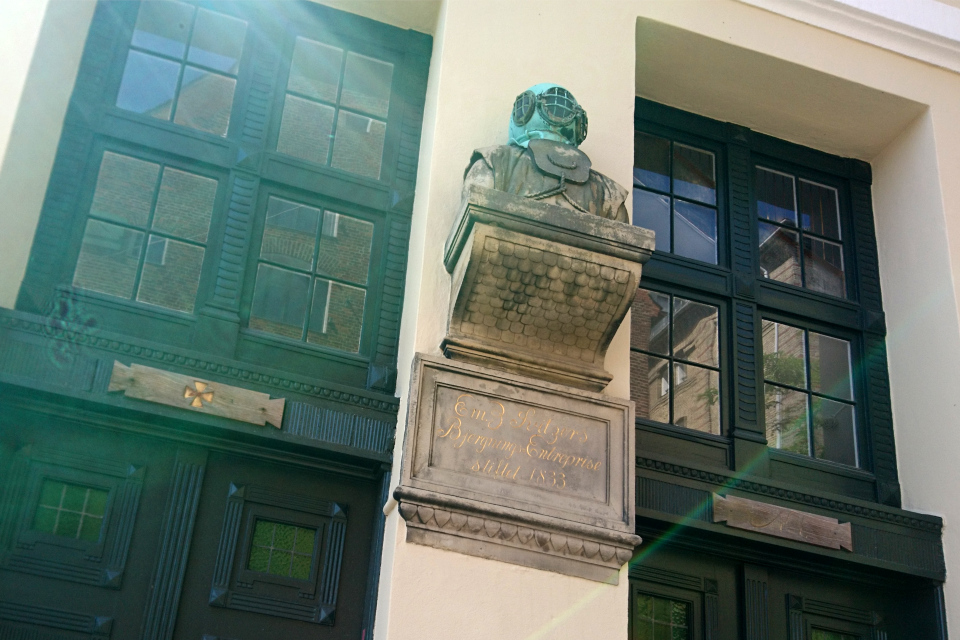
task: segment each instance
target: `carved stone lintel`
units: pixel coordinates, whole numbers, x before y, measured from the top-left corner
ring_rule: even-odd
[[[406,541],[442,549],[560,573],[611,584],[619,584],[619,568],[629,561],[635,548],[641,541],[639,536],[615,533],[601,529],[581,527],[572,530],[547,521],[533,522],[526,518],[487,514],[481,509],[472,510],[459,508],[440,494],[430,496],[398,488],[394,494],[399,503],[399,511],[407,526]]]

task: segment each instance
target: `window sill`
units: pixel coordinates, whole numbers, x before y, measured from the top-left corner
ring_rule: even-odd
[[[769,453],[771,460],[774,461],[840,476],[844,476],[856,480],[870,482],[875,482],[874,473],[839,463],[813,458],[770,448]]]
[[[193,326],[196,322],[196,317],[192,314],[170,310],[160,307],[146,304],[131,300],[126,300],[89,290],[82,289],[70,286],[62,286],[57,289],[57,301],[70,300],[87,301],[93,305],[114,312],[129,312],[174,322],[189,327]]]

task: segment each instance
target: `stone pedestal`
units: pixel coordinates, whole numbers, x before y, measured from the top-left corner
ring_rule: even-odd
[[[469,188],[445,249],[445,266],[453,275],[449,331],[441,347],[450,360],[418,354],[414,362],[400,483],[394,494],[407,527],[407,541],[604,582],[618,583],[620,567],[629,560],[641,539],[634,534],[634,409],[632,401],[599,394],[612,377],[603,367],[605,353],[636,293],[642,265],[653,250],[652,232],[480,187]]]

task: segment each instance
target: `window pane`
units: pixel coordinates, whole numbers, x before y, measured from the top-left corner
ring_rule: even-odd
[[[128,56],[116,102],[117,107],[163,120],[169,120],[180,70],[180,64],[132,50]],[[140,6],[147,6],[153,3],[145,3]]]
[[[148,242],[137,298],[141,302],[188,313],[193,313],[200,278],[204,252],[203,248],[169,239],[151,235]]]
[[[301,37],[297,37],[288,81],[287,89],[310,97],[331,102],[336,100],[339,83],[343,50]]]
[[[670,197],[634,188],[633,193],[633,225],[655,231],[655,249],[668,252],[672,249],[670,239]]]
[[[674,247],[673,252],[678,255],[713,264],[717,264],[717,215],[715,209],[680,201],[674,200]]]
[[[299,340],[302,339],[309,289],[309,276],[266,265],[259,265],[250,316],[249,326],[254,329]]]
[[[317,163],[326,165],[333,123],[334,111],[332,107],[322,105],[290,95],[286,95],[277,147],[278,152],[284,153]]]
[[[811,389],[816,392],[842,399],[853,400],[852,389],[850,347],[850,342],[810,331],[809,338]]]
[[[375,116],[386,117],[388,112],[393,71],[393,64],[371,58],[354,53],[348,53],[346,62],[340,103],[342,107],[353,108]]]
[[[247,25],[245,21],[204,9],[200,9],[196,21],[187,60],[220,71],[236,75],[246,35]]]
[[[247,564],[249,570],[302,580],[308,580],[313,559],[313,551],[317,530],[313,529],[257,519],[253,536],[250,554]]]
[[[261,248],[261,258],[292,267],[307,270],[312,269],[316,244],[317,233],[321,211],[315,208],[274,197],[269,198],[265,226]]]
[[[664,423],[669,423],[669,394],[670,386],[668,361],[663,359],[636,352],[631,351],[631,398],[635,403],[637,417]]]
[[[307,342],[354,353],[359,351],[366,292],[362,289],[320,279],[316,279],[313,303],[307,337]]]
[[[33,523],[32,529],[37,531],[89,542],[96,542],[100,536],[108,491],[101,489],[72,484],[45,478],[42,483]]]
[[[236,83],[235,79],[187,66],[185,69],[174,121],[179,124],[221,136],[226,136],[230,119]]]
[[[716,204],[716,183],[714,154],[678,143],[674,143],[673,163],[674,168],[673,181],[673,194],[708,204]]]
[[[793,177],[785,174],[757,167],[755,175],[755,186],[758,216],[764,219],[796,226],[797,222],[795,189]]]
[[[802,227],[806,230],[838,240],[841,238],[840,231],[838,197],[836,189],[800,179],[799,184],[799,209]]]
[[[715,371],[683,363],[674,363],[674,423],[698,431],[720,435],[720,413],[719,374]]]
[[[854,422],[854,406],[823,398],[812,397],[812,417],[814,441],[814,453],[817,458],[824,459],[853,466],[857,465]]]
[[[74,286],[128,299],[132,297],[144,235],[143,233],[95,220],[88,220],[73,280]]]
[[[769,384],[764,384],[766,435],[768,446],[809,456],[807,421],[807,394]]]
[[[845,296],[845,281],[842,251],[842,246],[832,242],[804,236],[804,271],[805,287],[812,290],[840,297]]]
[[[631,347],[663,355],[669,355],[669,311],[670,299],[668,295],[639,288],[632,306],[631,335]]]
[[[634,181],[634,186],[642,186],[665,192],[670,192],[670,141],[662,138],[639,132],[635,132]]]
[[[718,322],[718,307],[695,302],[675,296],[673,306],[673,352],[675,357],[711,366],[719,367]]]
[[[317,273],[362,284],[367,283],[374,226],[369,222],[332,212],[326,211],[323,218],[323,225],[319,253],[317,261]]]
[[[807,388],[805,367],[806,367],[805,349],[803,330],[785,324],[763,320],[762,325],[764,379],[770,381],[801,388]]]
[[[160,165],[109,152],[104,152],[90,211],[91,215],[143,226],[148,221]]]
[[[132,45],[180,59],[184,53],[194,11],[192,6],[180,2],[166,1],[153,1],[141,3],[132,39]]]
[[[799,237],[797,232],[761,222],[759,226],[760,254],[760,266],[763,277],[794,285],[801,286],[801,269],[799,253]]]
[[[331,165],[332,167],[379,180],[386,126],[383,122],[341,110],[337,119],[337,128]]]
[[[208,235],[217,187],[216,180],[167,167],[164,170],[152,225],[154,229],[166,232],[191,241],[205,243]]]

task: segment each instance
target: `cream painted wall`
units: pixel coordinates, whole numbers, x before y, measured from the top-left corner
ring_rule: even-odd
[[[955,126],[960,98],[960,76],[879,47],[730,0],[585,3],[529,0],[521,4],[487,0],[448,0],[437,30],[416,200],[400,358],[401,392],[407,387],[409,364],[415,350],[436,353],[443,332],[450,279],[439,264],[443,241],[455,212],[462,167],[474,147],[504,141],[509,101],[534,81],[553,80],[570,88],[590,113],[591,132],[584,146],[598,169],[627,184],[630,179],[633,93],[826,150],[875,162],[875,196],[885,302],[890,330],[890,363],[905,506],[945,516],[949,574],[960,571],[960,546],[950,527],[960,516],[952,495],[960,481],[960,472],[946,460],[960,451],[960,438],[954,434],[960,413],[950,390],[960,388],[960,353],[956,275],[960,269],[960,180],[960,133]],[[403,524],[393,510],[388,520],[377,638],[583,637],[624,637],[626,606],[625,591],[405,544]],[[611,392],[623,394],[626,388],[626,341],[612,350],[608,368],[618,374]],[[952,626],[960,625],[960,589],[947,582],[948,611]],[[486,618],[453,603],[469,597],[498,611]],[[668,39],[649,48],[640,22]],[[592,613],[570,611],[569,605],[590,599]],[[528,594],[541,588],[556,596],[545,602]],[[545,620],[566,621],[543,635]],[[619,612],[610,619],[599,611]]]
[[[4,0],[0,5],[0,93],[4,98],[0,102],[0,307],[13,308],[23,276],[62,128],[63,122],[96,0]]]

